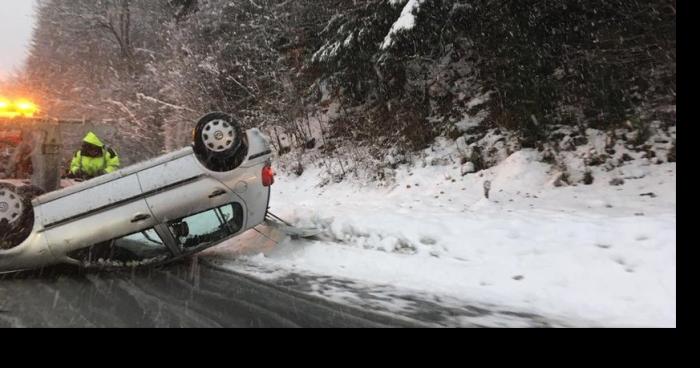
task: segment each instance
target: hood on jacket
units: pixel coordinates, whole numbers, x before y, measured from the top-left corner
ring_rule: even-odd
[[[85,137],[83,141],[92,145],[102,148],[104,148],[104,143],[100,140],[98,136],[92,132],[89,132]]]

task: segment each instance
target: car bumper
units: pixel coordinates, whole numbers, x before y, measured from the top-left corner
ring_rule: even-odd
[[[45,237],[41,234],[34,233],[26,240],[18,246],[8,250],[0,250],[0,273],[15,272],[30,269],[35,269],[51,265],[57,263],[55,258],[48,248]]]

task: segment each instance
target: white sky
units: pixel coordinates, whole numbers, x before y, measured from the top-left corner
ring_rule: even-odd
[[[26,56],[32,33],[34,0],[0,0],[1,7],[0,14],[0,78],[3,78],[14,70],[21,68]]]

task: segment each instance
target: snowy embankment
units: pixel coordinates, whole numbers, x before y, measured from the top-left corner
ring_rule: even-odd
[[[300,177],[280,176],[273,190],[272,212],[300,226],[316,226],[324,231],[317,241],[287,241],[263,252],[254,252],[242,258],[244,262],[276,271],[273,277],[289,273],[327,275],[462,300],[509,307],[545,316],[572,326],[676,326],[676,163],[654,164],[641,157],[611,171],[593,168],[594,184],[555,187],[553,167],[538,161],[540,152],[522,149],[494,168],[462,177],[459,165],[398,168],[395,187],[387,188],[348,182],[319,186],[319,171],[308,170]],[[484,183],[491,182],[490,199],[484,197]],[[225,258],[225,245],[211,254]],[[624,179],[623,185],[610,185],[612,179]],[[227,266],[241,269],[239,258]],[[436,157],[445,156],[439,148],[431,150]]]

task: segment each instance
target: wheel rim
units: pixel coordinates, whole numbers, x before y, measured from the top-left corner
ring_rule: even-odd
[[[207,149],[216,153],[227,151],[233,147],[236,136],[236,132],[234,126],[230,123],[224,120],[213,120],[205,125],[202,131],[202,140]]]
[[[22,214],[24,210],[24,208],[21,197],[13,191],[7,188],[0,188],[0,221],[5,220],[10,224],[13,224],[20,220]]]

